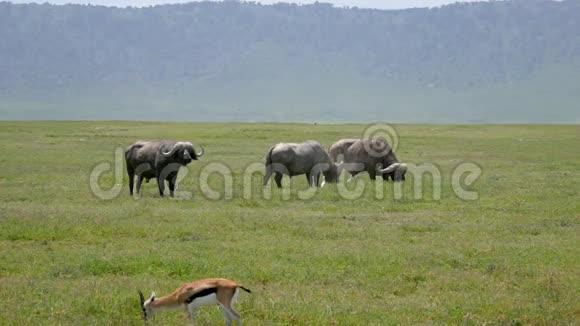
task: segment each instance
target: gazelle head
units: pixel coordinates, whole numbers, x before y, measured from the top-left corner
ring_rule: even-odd
[[[142,292],[139,290],[140,301],[141,303],[141,308],[143,312],[143,318],[146,322],[147,321],[153,316],[154,312],[154,308],[152,304],[155,301],[156,295],[153,291],[150,298],[146,300]]]

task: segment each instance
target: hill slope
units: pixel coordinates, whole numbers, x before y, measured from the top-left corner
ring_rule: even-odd
[[[110,119],[252,121],[353,121],[384,120],[398,122],[580,122],[580,36],[580,1],[509,1],[505,2],[459,4],[433,9],[388,11],[335,8],[326,4],[302,6],[280,4],[271,6],[235,2],[170,5],[145,8],[116,8],[74,5],[61,6],[0,4],[0,119]]]

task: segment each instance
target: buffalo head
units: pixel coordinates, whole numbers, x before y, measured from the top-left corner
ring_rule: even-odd
[[[173,157],[181,163],[185,165],[189,163],[193,160],[197,160],[198,158],[203,156],[205,151],[203,147],[200,146],[201,150],[197,153],[192,143],[188,142],[177,142],[167,151],[162,150],[161,152],[166,158]]]
[[[405,179],[405,175],[407,171],[408,167],[405,163],[394,163],[384,169],[378,169],[377,171],[382,174],[387,174],[392,180],[396,182],[399,181],[404,181]]]
[[[334,163],[330,165],[330,166],[327,170],[323,171],[324,179],[323,184],[322,182],[322,187],[327,183],[338,183],[340,174],[342,171],[343,166],[344,162],[341,161],[340,163]]]

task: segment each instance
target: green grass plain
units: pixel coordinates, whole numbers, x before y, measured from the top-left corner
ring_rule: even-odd
[[[224,277],[236,280],[253,290],[253,294],[243,293],[237,306],[246,325],[285,325],[514,324],[567,325],[580,323],[580,206],[580,126],[442,126],[398,125],[400,144],[397,154],[402,161],[434,164],[441,168],[443,181],[440,201],[432,199],[429,179],[425,183],[424,199],[413,199],[413,177],[404,182],[404,199],[394,200],[392,183],[381,184],[385,199],[375,199],[375,186],[365,174],[357,178],[368,184],[364,196],[356,201],[341,199],[335,185],[326,187],[309,200],[299,200],[296,193],[307,188],[305,177],[293,179],[291,198],[287,201],[276,188],[270,200],[261,198],[260,174],[253,175],[253,198],[242,198],[242,172],[250,163],[262,163],[267,149],[276,142],[316,139],[328,147],[334,140],[361,136],[365,125],[245,124],[94,122],[0,122],[0,325],[46,324],[59,325],[142,325],[137,290],[165,295],[182,283],[208,277]],[[89,189],[89,173],[100,162],[113,162],[114,149],[142,139],[179,139],[204,144],[208,154],[189,166],[189,172],[178,189],[192,192],[193,198],[159,198],[154,180],[144,186],[142,199],[129,198],[126,175],[120,196],[109,200],[98,199]],[[225,163],[233,170],[234,186],[233,198],[213,200],[204,196],[198,184],[201,168],[213,162]],[[452,191],[450,177],[454,167],[465,160],[482,166],[483,175],[470,189],[480,193],[477,201],[461,201]],[[225,323],[221,310],[207,307],[198,312],[198,326]],[[187,324],[185,311],[159,313],[155,324]],[[115,181],[112,172],[99,179],[102,185],[110,188]],[[214,173],[209,180],[212,187],[219,188],[224,180]]]

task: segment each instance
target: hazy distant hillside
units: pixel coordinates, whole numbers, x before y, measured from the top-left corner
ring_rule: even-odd
[[[442,8],[389,11],[335,8],[325,4],[302,6],[280,4],[272,6],[233,2],[188,4],[125,9],[91,6],[14,5],[0,2],[0,119],[96,119],[262,121],[358,121],[379,120],[402,122],[580,122],[580,1],[559,2],[524,0],[516,1],[450,5]]]

